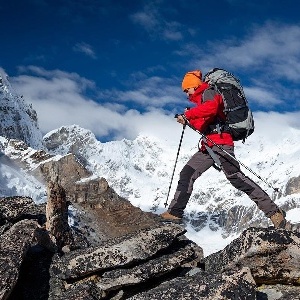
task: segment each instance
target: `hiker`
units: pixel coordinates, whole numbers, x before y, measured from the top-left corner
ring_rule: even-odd
[[[182,91],[187,94],[189,101],[196,105],[192,108],[186,109],[183,114],[177,116],[177,122],[185,125],[187,120],[194,128],[203,133],[207,140],[202,139],[201,144],[198,151],[193,155],[180,172],[180,176],[175,194],[168,208],[168,210],[160,215],[163,220],[178,222],[182,220],[184,212],[192,192],[195,180],[211,167],[214,166],[216,161],[220,164],[220,167],[231,184],[237,189],[246,193],[273,223],[275,228],[280,228],[292,230],[293,225],[285,220],[285,212],[280,209],[271,199],[265,191],[242,172],[239,164],[234,158],[234,143],[232,135],[229,130],[222,130],[222,123],[225,119],[224,109],[224,105],[222,97],[217,91],[206,82],[202,82],[202,75],[200,70],[186,72],[182,82]],[[211,143],[209,140],[220,146],[220,148]]]

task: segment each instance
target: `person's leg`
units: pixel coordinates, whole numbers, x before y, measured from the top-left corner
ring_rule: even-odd
[[[267,217],[270,218],[277,213],[280,212],[279,208],[271,199],[265,191],[263,191],[261,187],[243,173],[240,169],[239,163],[217,147],[216,146],[212,148],[219,156],[222,168],[227,178],[234,187],[241,191],[245,192],[256,204],[260,210],[262,210]],[[224,145],[222,148],[231,155],[234,156],[234,147]]]
[[[262,210],[267,217],[270,218],[275,228],[278,228],[300,232],[300,228],[299,224],[292,224],[285,219],[285,212],[276,205],[262,188],[249,178],[243,174],[240,169],[239,163],[235,160],[229,156],[223,151],[217,147],[214,147],[213,150],[218,153],[223,170],[227,178],[231,183],[235,187],[240,190],[246,193],[257,205],[260,210]],[[234,148],[229,146],[221,146],[224,150],[234,157]]]
[[[184,210],[186,206],[191,195],[193,189],[193,185],[196,179],[209,168],[213,165],[214,161],[207,153],[200,152],[195,153],[192,157],[183,168],[181,172],[180,171],[180,176],[177,187],[174,197],[169,206],[167,213],[178,218],[182,218],[183,216]]]

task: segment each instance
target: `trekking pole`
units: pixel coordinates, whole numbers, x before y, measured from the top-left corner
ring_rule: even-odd
[[[177,152],[177,154],[174,167],[173,172],[171,177],[171,181],[169,187],[167,196],[166,201],[164,204],[166,208],[167,206],[169,195],[171,188],[172,183],[175,171],[178,158],[182,142],[185,129],[186,125],[185,123],[183,126],[183,127],[180,140]]]
[[[232,155],[226,151],[226,150],[209,138],[202,133],[189,123],[189,122],[183,114],[182,116],[185,120],[187,125],[192,129],[201,135],[202,137],[210,142],[215,146],[225,153],[230,157],[236,161],[255,176],[266,184],[276,192],[280,194],[281,194],[280,190],[278,188],[274,187],[268,182],[255,172],[240,161]]]

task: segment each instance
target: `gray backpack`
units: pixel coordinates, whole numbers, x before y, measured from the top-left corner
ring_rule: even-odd
[[[235,141],[242,140],[244,142],[247,137],[253,133],[254,129],[254,122],[252,112],[250,109],[242,87],[238,79],[233,75],[225,70],[217,68],[214,68],[205,75],[203,79],[206,82],[218,92],[222,96],[224,104],[224,112],[226,116],[225,125],[225,130],[229,130]]]

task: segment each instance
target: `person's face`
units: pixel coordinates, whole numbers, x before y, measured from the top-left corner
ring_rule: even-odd
[[[187,94],[188,98],[191,94],[192,96],[195,92],[195,88],[192,87],[192,88],[185,89],[183,92]]]

